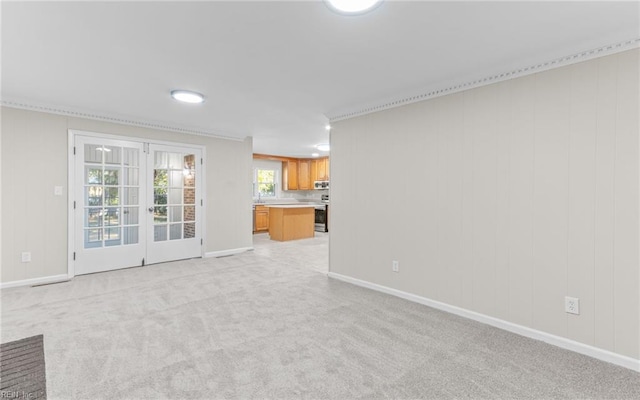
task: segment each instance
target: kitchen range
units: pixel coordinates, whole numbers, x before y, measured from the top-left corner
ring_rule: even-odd
[[[315,232],[328,232],[328,227],[329,205],[329,194],[323,194],[321,198],[321,203],[315,206]]]

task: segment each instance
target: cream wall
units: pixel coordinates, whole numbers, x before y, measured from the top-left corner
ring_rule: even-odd
[[[244,141],[226,140],[116,124],[99,121],[3,107],[2,112],[2,237],[2,253],[1,282],[4,283],[67,274],[67,181],[68,133],[69,129],[158,140],[203,145],[206,149],[206,229],[205,252],[212,252],[232,250],[252,247],[251,185],[252,143],[250,138]],[[32,263],[21,263],[22,251],[31,251]],[[64,186],[64,196],[54,196],[54,186]]]
[[[339,122],[332,123],[330,273],[366,281],[458,307],[633,358],[639,358],[640,331],[638,235],[639,129],[639,50],[633,50]],[[580,316],[564,313],[564,296],[580,298]],[[400,261],[400,273],[391,272],[392,260]]]

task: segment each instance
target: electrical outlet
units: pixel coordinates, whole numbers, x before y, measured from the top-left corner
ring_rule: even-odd
[[[21,260],[23,263],[30,262],[31,262],[31,253],[29,252],[22,252],[21,256]]]
[[[567,313],[579,315],[580,314],[579,305],[579,300],[578,298],[568,297],[569,296],[565,297],[565,310]]]
[[[395,272],[399,272],[399,262],[394,260],[393,262],[392,260],[392,271]]]

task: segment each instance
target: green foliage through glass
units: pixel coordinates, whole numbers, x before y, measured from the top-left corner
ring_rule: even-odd
[[[269,170],[257,169],[257,188],[258,192],[261,197],[275,197],[276,193],[275,192],[276,186],[275,182],[275,178],[276,170]]]

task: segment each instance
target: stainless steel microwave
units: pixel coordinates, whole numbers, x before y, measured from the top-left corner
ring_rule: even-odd
[[[314,189],[329,189],[329,181],[315,181],[314,184]]]

